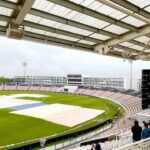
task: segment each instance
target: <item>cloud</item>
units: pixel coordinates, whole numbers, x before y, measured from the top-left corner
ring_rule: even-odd
[[[120,59],[112,57],[99,55],[98,54],[86,52],[64,48],[53,46],[41,44],[21,40],[14,40],[2,37],[0,37],[0,76],[9,76],[11,77],[15,75],[23,75],[23,68],[22,63],[25,62],[27,63],[27,74],[30,75],[50,75],[48,76],[55,75],[64,76],[70,73],[75,73],[82,74],[86,76],[130,76],[130,65],[128,61],[124,62]],[[140,76],[142,68],[150,68],[150,62],[135,61],[133,64],[133,75]]]

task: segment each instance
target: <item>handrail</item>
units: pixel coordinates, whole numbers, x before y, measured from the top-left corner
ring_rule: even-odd
[[[134,143],[133,143],[123,146],[122,146],[118,148],[112,149],[115,150],[133,150],[131,149],[136,148],[136,150],[149,150],[150,148],[150,138],[145,139]]]

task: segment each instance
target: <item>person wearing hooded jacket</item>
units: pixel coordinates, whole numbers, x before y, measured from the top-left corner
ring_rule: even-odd
[[[134,126],[132,126],[131,130],[133,134],[133,142],[135,142],[141,140],[142,127],[139,126],[139,122],[138,121],[134,121]]]

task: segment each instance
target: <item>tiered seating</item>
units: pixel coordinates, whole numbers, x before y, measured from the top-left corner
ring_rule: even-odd
[[[97,90],[93,95],[97,97],[101,97],[102,94],[106,92],[107,91]]]
[[[116,136],[116,139],[113,138],[113,139],[110,138],[112,140],[107,141],[103,143],[100,143],[100,144],[102,148],[102,150],[112,150],[119,147],[127,144],[132,143],[132,134],[130,129],[127,129],[127,130],[123,132],[122,130],[117,130],[113,132],[111,133],[113,134],[107,134],[106,137],[108,137],[109,140],[109,137],[112,137],[114,135],[115,138]],[[92,146],[93,145],[87,145],[85,146],[77,147],[70,150],[90,150]]]
[[[94,95],[97,91],[97,89],[93,89],[95,90],[92,90],[91,95],[94,96]]]
[[[124,106],[124,107],[126,111],[126,117],[134,115],[138,112],[142,110],[141,105],[141,98],[137,96],[139,96],[140,92],[133,92],[133,90],[125,90],[120,93],[117,91],[111,90],[113,91],[108,91],[105,89],[100,89],[82,88],[78,88],[75,93],[77,94],[93,96],[98,97],[102,97],[106,99],[112,100],[117,102]],[[118,130],[119,132],[118,128],[122,127],[122,129],[126,128],[127,127],[131,127],[132,123],[133,123],[132,120],[129,120],[124,123],[123,122],[124,119],[127,120],[126,118],[120,120],[116,123],[115,124],[113,128],[97,137],[98,138],[106,137],[107,136],[112,134],[119,136],[119,139],[117,139],[103,143],[101,143],[102,149],[108,150],[110,149],[114,149],[117,147],[131,142],[131,137],[129,131],[122,131],[119,135],[119,133],[114,132],[114,129]],[[5,85],[0,84],[0,90],[19,90],[23,91],[27,90],[36,91],[58,92],[59,92],[60,87],[56,86],[42,85],[29,85],[25,84],[13,85]],[[91,145],[87,146],[74,148],[77,149],[90,149],[91,147]],[[129,92],[130,94],[127,93]],[[127,137],[126,135],[127,132]]]
[[[116,102],[121,104],[125,107],[126,111],[130,116],[130,114],[134,114],[140,111],[141,111],[141,99],[138,97],[133,96],[136,94],[139,94],[139,92],[133,92],[133,90],[122,90],[121,93],[115,93],[113,89],[113,93],[112,91],[106,91],[106,89],[101,90],[101,89],[82,88],[81,88],[77,88],[79,89],[74,93],[78,94],[92,96],[96,97],[100,97],[111,100],[116,101]],[[8,84],[2,85],[1,83],[0,88],[0,90],[18,90],[25,91],[29,90],[34,91],[38,91],[55,92],[60,92],[60,87],[56,86],[42,85],[44,86],[39,85],[35,85],[19,84],[20,85],[14,84]],[[128,92],[132,93],[130,94],[132,95],[125,94]]]
[[[17,84],[5,84],[3,90],[16,90]]]
[[[150,148],[150,138],[145,139],[138,142],[133,143],[132,140],[132,134],[130,129],[126,129],[125,131],[121,130],[117,130],[112,133],[113,134],[106,135],[110,137],[113,135],[115,135],[116,139],[114,138],[107,138],[111,140],[109,140],[103,143],[101,141],[100,144],[102,148],[102,150],[149,150]],[[70,148],[65,148],[63,149],[76,150],[91,150],[92,145],[86,145],[84,146],[72,148],[68,149]],[[57,148],[60,149],[62,145],[63,144],[58,144],[53,146],[43,148],[40,150],[53,150]],[[67,146],[66,144],[65,142],[64,145],[66,145],[67,147],[68,143],[67,142]]]
[[[40,87],[40,91],[47,92],[49,92],[51,87],[52,86],[47,85],[43,85]]]
[[[141,96],[141,92],[134,91],[134,92],[129,93],[130,95],[138,97]]]
[[[83,90],[82,88],[78,88],[75,93],[77,94],[81,94]]]
[[[25,84],[19,84],[16,89],[17,90],[21,91],[25,91],[29,90],[29,85]]]
[[[133,96],[136,95],[134,94],[139,92],[136,92],[132,91],[134,90],[122,90],[121,93],[117,93],[110,91],[106,91],[104,88],[103,90],[97,89],[88,89],[80,88],[76,91],[76,95],[77,94],[89,95],[97,97],[101,97],[111,100],[116,101],[116,102],[121,104],[125,107],[126,111],[126,113],[131,114],[131,113],[134,114],[140,111],[141,111],[142,107],[141,109],[141,102],[140,98]],[[126,94],[127,92],[131,93],[131,95]]]
[[[0,90],[3,90],[3,84],[0,84]]]
[[[134,96],[122,94],[122,96],[118,98],[115,99],[121,103],[123,103],[127,101],[133,97]]]
[[[49,91],[52,92],[59,92],[59,88],[61,87],[53,86],[52,86]]]
[[[111,99],[115,100],[122,97],[123,96],[125,96],[121,93],[116,93],[111,96],[109,96],[109,99]]]
[[[97,96],[99,92],[99,90],[97,90],[91,95],[96,97],[97,97]]]
[[[134,92],[134,90],[130,89],[126,90],[119,91],[121,92],[119,93],[129,94]]]
[[[82,94],[85,95],[92,95],[93,90],[89,89],[87,89],[83,91]]]
[[[141,141],[129,144],[127,144],[118,148],[114,149],[115,150],[150,150],[150,138],[146,138],[148,139],[141,140]]]
[[[124,90],[120,92],[122,93],[116,93],[111,91],[107,91],[98,89],[97,90],[91,89],[86,90],[88,89],[82,90],[84,89],[80,90],[79,88],[78,93],[82,92],[80,93],[88,93],[92,94],[92,96],[98,97],[102,97],[106,99],[112,100],[124,106],[126,114],[126,117],[129,118],[135,118],[136,113],[140,112],[142,110],[141,105],[141,98],[134,96],[132,94],[130,95],[126,94],[127,92],[134,93],[133,90]],[[87,92],[84,91],[88,90],[87,91]],[[91,92],[94,91],[93,93]],[[130,124],[131,126],[131,123]]]
[[[107,98],[115,94],[114,93],[114,92],[107,91],[105,92],[100,96],[104,97],[108,97]]]
[[[31,85],[29,89],[31,91],[39,91],[40,85]]]
[[[83,88],[81,89],[79,94],[84,95],[84,91],[88,90]]]

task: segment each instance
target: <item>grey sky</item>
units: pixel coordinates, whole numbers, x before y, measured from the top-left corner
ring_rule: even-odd
[[[28,66],[27,67],[27,75],[45,75],[52,76],[50,75],[64,76],[68,73],[77,73],[82,74],[86,76],[129,76],[130,70],[130,66],[128,61],[125,62],[121,59],[105,56],[100,55],[92,53],[63,48],[59,47],[42,44],[20,40],[14,40],[3,37],[0,37],[0,76],[12,77],[16,75],[23,75],[23,69],[22,62],[27,62]],[[150,62],[142,61],[135,61],[133,64],[133,76],[141,76],[141,69],[150,69]]]

